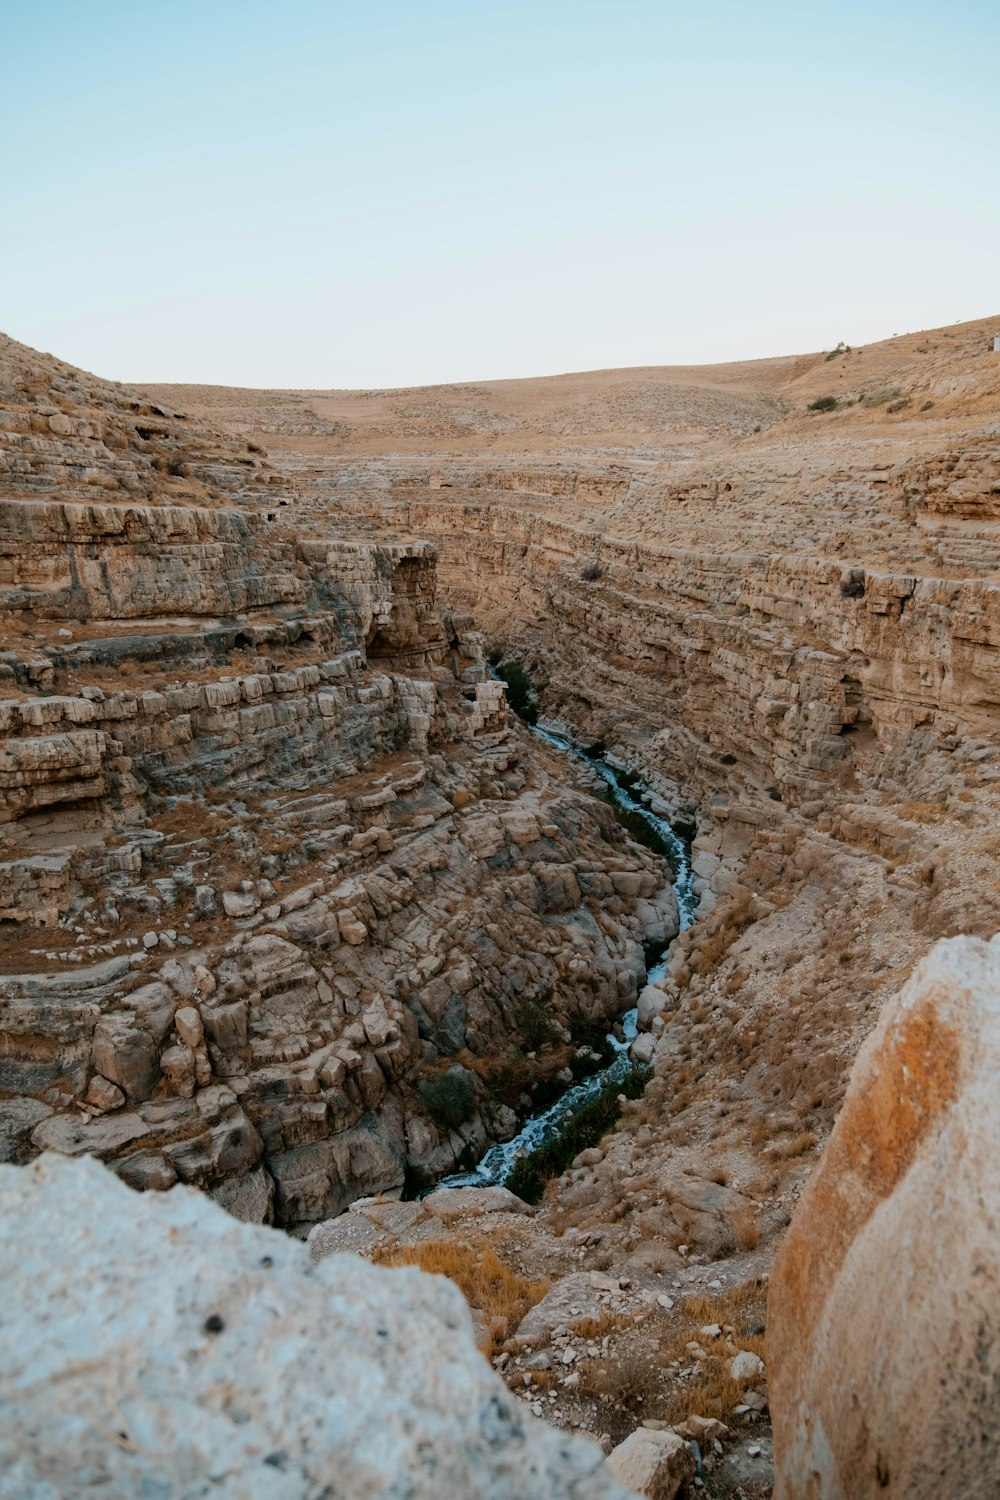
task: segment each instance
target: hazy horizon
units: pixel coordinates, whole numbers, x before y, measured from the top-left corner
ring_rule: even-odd
[[[613,8],[586,0],[340,4],[219,0],[211,7],[42,0],[0,20],[0,138],[6,142],[0,270],[6,292],[0,325],[15,338],[113,380],[302,389],[388,389],[646,366],[715,363],[800,353],[980,318],[996,303],[1000,206],[991,190],[1000,139],[996,78],[1000,8],[973,0],[951,6],[846,0],[834,13],[781,0],[750,7],[723,0],[692,13],[672,1],[627,0]]]

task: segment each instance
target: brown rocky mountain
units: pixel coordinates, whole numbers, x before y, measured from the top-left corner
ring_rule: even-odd
[[[477,1310],[483,1340],[511,1388],[553,1424],[603,1435],[623,1483],[664,1495],[691,1481],[690,1442],[717,1494],[759,1496],[770,1491],[763,1279],[837,1117],[855,1056],[914,968],[939,937],[990,937],[1000,925],[997,733],[1000,698],[1000,367],[997,318],[859,347],[731,366],[631,370],[401,391],[338,392],[113,386],[5,340],[0,345],[0,496],[3,612],[0,867],[3,1045],[0,1109],[6,1160],[23,1163],[43,1149],[99,1156],[132,1186],[199,1185],[238,1215],[306,1232],[317,1261],[340,1247],[453,1273]],[[894,1441],[800,1442],[803,1421],[846,1422],[818,1392],[851,1363],[852,1237],[875,1269],[891,1235],[862,1242],[864,1215],[915,1211],[898,1186],[929,1129],[959,1133],[968,1056],[929,1105],[908,1112],[905,1081],[947,1033],[927,1022],[886,1075],[905,1080],[880,1111],[853,1102],[794,1223],[772,1292],[778,1495],[905,1494],[913,1479]],[[476,1158],[585,1060],[590,1039],[637,1000],[650,1079],[603,1138],[557,1168],[536,1212],[497,1190],[442,1190],[415,1204],[399,1194]],[[526,730],[487,669],[485,651],[522,666],[546,721],[606,756],[667,815],[691,823],[696,920],[671,944],[664,978],[645,988],[647,952],[677,932],[677,905],[660,858],[628,840],[586,769]],[[988,1009],[991,968],[961,951],[928,972]],[[949,1388],[950,1430],[974,1447],[998,1413]],[[846,1244],[823,1227],[837,1197],[862,1203]],[[893,1163],[867,1195],[851,1187],[861,1153]],[[841,1309],[836,1327],[802,1281],[804,1263]],[[996,1451],[985,1438],[962,1472],[970,1494]],[[948,1296],[961,1323],[968,1264],[952,1258]],[[997,1332],[982,1324],[982,1370],[995,1367]]]

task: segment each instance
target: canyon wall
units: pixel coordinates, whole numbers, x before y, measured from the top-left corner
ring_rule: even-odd
[[[346,513],[370,540],[429,539],[439,550],[438,576],[451,605],[472,615],[491,649],[526,665],[541,709],[582,743],[601,742],[652,789],[661,807],[698,822],[692,852],[701,919],[673,945],[665,979],[642,999],[643,1024],[653,1028],[664,1119],[649,1126],[667,1158],[686,1140],[688,1169],[710,1178],[721,1157],[745,1176],[747,1152],[760,1175],[759,1209],[780,1220],[788,1197],[774,1179],[775,1154],[809,1141],[791,1175],[792,1193],[832,1126],[854,1055],[881,1008],[936,938],[965,931],[990,936],[999,924],[996,768],[1000,667],[1000,453],[995,425],[1000,363],[988,357],[987,324],[972,324],[846,352],[701,370],[621,372],[371,395],[363,406],[333,392],[272,393],[166,388],[154,392],[264,442],[293,494],[290,509],[305,532]],[[583,1171],[590,1212],[612,1214],[621,1179],[594,1166]],[[807,410],[832,387],[838,399],[832,415]],[[632,1229],[616,1225],[607,1235],[627,1248]]]
[[[3,950],[0,1116],[5,1160],[23,1161],[42,1149],[102,1156],[133,1186],[163,1188],[178,1180],[203,1186],[240,1215],[301,1226],[338,1212],[359,1195],[431,1179],[511,1130],[537,1076],[562,1070],[575,1052],[567,1022],[608,1023],[634,1000],[645,974],[644,946],[676,931],[676,906],[661,863],[626,843],[608,809],[567,783],[561,766],[509,723],[503,687],[490,679],[472,620],[440,605],[433,545],[353,538],[327,523],[319,536],[283,523],[272,499],[288,487],[260,458],[152,404],[9,345],[3,428],[8,444],[0,508],[4,649],[0,656],[0,938]],[[545,1056],[511,1069],[521,1024],[538,1010],[554,1020]]]

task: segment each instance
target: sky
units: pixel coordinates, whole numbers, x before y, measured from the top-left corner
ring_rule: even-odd
[[[0,0],[0,330],[107,378],[307,388],[401,386],[636,365],[709,362],[825,348],[1000,313],[1000,5],[996,0],[837,0],[363,0],[30,0]]]

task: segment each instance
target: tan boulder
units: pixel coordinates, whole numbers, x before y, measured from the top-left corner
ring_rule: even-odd
[[[695,1475],[695,1461],[691,1448],[679,1435],[670,1430],[662,1431],[639,1427],[610,1453],[607,1463],[618,1479],[637,1494],[652,1500],[674,1500],[681,1486]]]
[[[862,1500],[866,1496],[918,1500],[995,1495],[1000,1471],[1000,1018],[1000,942],[958,937],[938,944],[891,1004],[857,1059],[843,1108],[823,1159],[793,1216],[769,1287],[769,1394],[775,1437],[775,1500]]]

